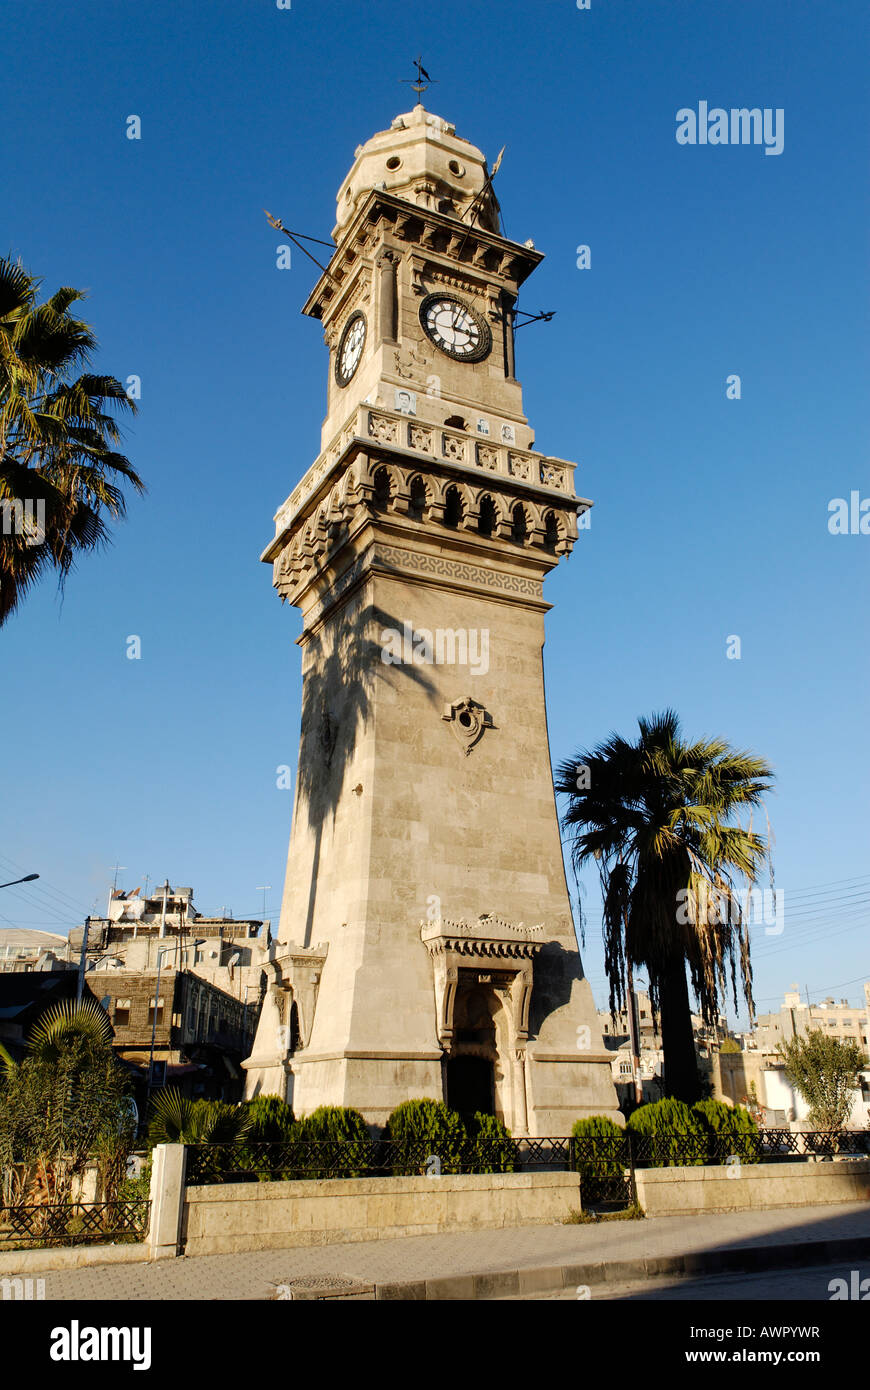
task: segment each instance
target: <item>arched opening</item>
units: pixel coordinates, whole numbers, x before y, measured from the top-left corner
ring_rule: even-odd
[[[544,548],[554,554],[559,537],[558,526],[556,515],[551,511],[546,514],[545,523]]]
[[[289,1028],[289,1052],[294,1054],[299,1047],[301,1042],[301,1032],[299,1022],[298,1004],[294,1001],[291,1006]]]
[[[374,495],[373,499],[375,507],[379,510],[387,510],[390,504],[392,488],[390,476],[387,468],[381,467],[376,470],[373,481]]]
[[[409,517],[418,521],[423,521],[427,500],[426,488],[422,479],[418,477],[413,479],[410,489]]]
[[[488,537],[492,535],[495,529],[497,518],[496,508],[492,498],[485,496],[481,502],[478,523],[478,528],[481,534]]]
[[[514,506],[512,513],[512,539],[515,543],[524,544],[528,535],[528,525],[525,510],[520,502]]]
[[[462,522],[464,511],[461,495],[456,487],[452,486],[447,489],[445,500],[444,525],[457,528]]]
[[[494,1066],[490,1059],[475,1055],[460,1054],[448,1058],[446,1072],[447,1105],[465,1117],[470,1117],[477,1112],[495,1115],[494,1096]]]

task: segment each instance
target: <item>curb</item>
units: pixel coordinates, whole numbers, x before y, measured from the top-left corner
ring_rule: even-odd
[[[678,1275],[697,1277],[719,1273],[752,1272],[827,1264],[839,1260],[854,1260],[870,1255],[870,1237],[854,1237],[846,1239],[755,1247],[738,1247],[673,1256],[663,1256],[579,1264],[575,1263],[448,1276],[425,1280],[375,1284],[374,1291],[375,1300],[431,1301],[446,1300],[482,1301],[580,1286],[592,1286]]]

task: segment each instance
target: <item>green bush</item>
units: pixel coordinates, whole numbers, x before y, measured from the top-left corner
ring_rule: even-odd
[[[652,1166],[697,1166],[706,1163],[711,1131],[702,1115],[694,1112],[684,1103],[671,1097],[639,1107],[633,1111],[627,1123],[627,1131],[651,1140],[636,1157],[643,1163]]]
[[[607,1116],[595,1115],[579,1119],[574,1123],[571,1133],[573,1139],[580,1142],[575,1144],[575,1167],[581,1178],[581,1198],[592,1201],[596,1200],[601,1184],[621,1176],[628,1164],[628,1153],[624,1130]]]
[[[697,1102],[692,1110],[704,1120],[714,1140],[722,1142],[716,1146],[720,1162],[724,1163],[730,1155],[737,1155],[744,1163],[758,1162],[757,1145],[754,1138],[758,1131],[754,1120],[747,1110],[741,1106],[730,1107],[721,1101],[709,1099]],[[722,1157],[722,1149],[727,1144],[728,1153]]]
[[[249,1127],[246,1138],[252,1143],[267,1143],[280,1142],[291,1138],[294,1116],[291,1107],[279,1097],[274,1095],[261,1095],[246,1103],[245,1108],[249,1118]]]
[[[293,1139],[322,1142],[347,1142],[357,1140],[368,1140],[370,1136],[368,1127],[360,1112],[355,1109],[341,1106],[321,1106],[310,1114],[295,1121],[291,1135]]]
[[[291,1107],[279,1097],[274,1095],[263,1095],[246,1102],[242,1108],[247,1118],[248,1125],[238,1156],[238,1167],[246,1167],[255,1174],[258,1181],[268,1181],[280,1176],[275,1166],[285,1154],[280,1146],[293,1138],[294,1117]],[[262,1145],[270,1145],[267,1150]]]
[[[424,1098],[403,1102],[390,1113],[384,1133],[384,1139],[393,1142],[398,1148],[392,1171],[398,1175],[425,1174],[427,1156],[437,1155],[441,1162],[441,1173],[461,1173],[463,1153],[467,1148],[468,1135],[460,1115],[440,1101]]]
[[[487,1113],[475,1112],[466,1125],[470,1149],[470,1160],[467,1166],[468,1171],[479,1173],[500,1172],[515,1172],[517,1166],[510,1132],[499,1118]]]
[[[321,1106],[310,1114],[294,1122],[290,1135],[291,1141],[326,1144],[340,1144],[349,1146],[344,1153],[347,1161],[337,1167],[333,1161],[328,1167],[317,1168],[315,1161],[308,1162],[292,1176],[303,1178],[353,1177],[364,1176],[368,1170],[371,1144],[369,1129],[362,1115],[353,1108],[338,1106]]]

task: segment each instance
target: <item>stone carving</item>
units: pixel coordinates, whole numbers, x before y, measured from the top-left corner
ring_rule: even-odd
[[[446,706],[441,719],[448,722],[454,735],[462,747],[466,755],[470,754],[487,729],[494,727],[492,717],[484,707],[469,697],[465,697]]]
[[[562,489],[564,488],[564,470],[554,465],[546,464],[542,464],[540,470],[541,481],[544,485]]]
[[[452,578],[462,582],[493,589],[498,589],[532,598],[540,598],[542,590],[540,583],[523,576],[499,573],[466,563],[453,561],[445,557],[403,550],[388,546],[379,546],[377,552],[379,557],[407,571],[429,574],[441,578]]]
[[[486,445],[478,444],[476,448],[477,464],[492,471],[498,470],[498,452],[496,448]]]
[[[465,441],[461,438],[456,436],[444,434],[442,437],[442,447],[443,457],[459,461],[463,461],[465,457]]]
[[[530,481],[531,477],[531,465],[530,460],[509,452],[508,459],[508,471],[510,475],[522,480]]]
[[[370,436],[382,443],[397,443],[397,421],[392,420],[385,416],[369,412],[369,432]]]
[[[422,427],[411,425],[409,432],[409,443],[412,448],[428,453],[432,453],[432,432]]]

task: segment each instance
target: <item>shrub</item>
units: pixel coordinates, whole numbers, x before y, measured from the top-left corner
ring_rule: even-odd
[[[247,1166],[259,1181],[268,1181],[280,1175],[278,1168],[283,1162],[286,1152],[284,1145],[293,1138],[294,1117],[291,1107],[280,1097],[273,1095],[264,1095],[253,1098],[242,1107],[248,1119],[248,1126],[240,1152],[237,1167]]]
[[[251,1123],[246,1136],[250,1143],[270,1143],[291,1139],[294,1120],[292,1108],[277,1095],[261,1095],[246,1103],[245,1108]]]
[[[509,1131],[500,1119],[493,1115],[476,1111],[467,1124],[470,1153],[468,1171],[479,1173],[514,1172],[517,1167],[514,1148]]]
[[[442,1173],[461,1173],[463,1152],[467,1147],[467,1133],[460,1115],[440,1101],[424,1098],[403,1102],[392,1111],[385,1126],[384,1139],[396,1145],[393,1172],[398,1175],[425,1174],[426,1160],[432,1154],[440,1159]]]
[[[708,1099],[697,1102],[692,1109],[705,1122],[715,1143],[715,1154],[718,1161],[723,1162],[732,1155],[737,1155],[743,1163],[758,1162],[757,1127],[748,1111],[741,1106],[730,1107],[721,1101]]]
[[[306,1143],[348,1146],[338,1152],[347,1161],[337,1164],[333,1161],[336,1155],[335,1149],[322,1151],[326,1163],[322,1168],[308,1162],[310,1156],[302,1149],[303,1166],[293,1176],[304,1178],[353,1177],[364,1176],[368,1169],[371,1144],[369,1130],[364,1118],[356,1109],[339,1106],[323,1106],[294,1122],[289,1138],[301,1146]]]
[[[322,1142],[344,1142],[369,1139],[369,1129],[362,1115],[356,1109],[340,1106],[321,1106],[309,1115],[294,1121],[292,1139]]]
[[[705,1164],[711,1133],[702,1116],[693,1112],[684,1102],[671,1098],[639,1106],[631,1115],[627,1123],[627,1131],[648,1140],[639,1153],[635,1151],[636,1160],[652,1166],[696,1166]]]
[[[581,1178],[581,1198],[588,1201],[600,1201],[607,1191],[609,1180],[621,1177],[628,1164],[628,1153],[624,1130],[608,1117],[599,1114],[578,1119],[572,1127],[572,1138],[576,1141],[574,1145],[574,1161]]]

